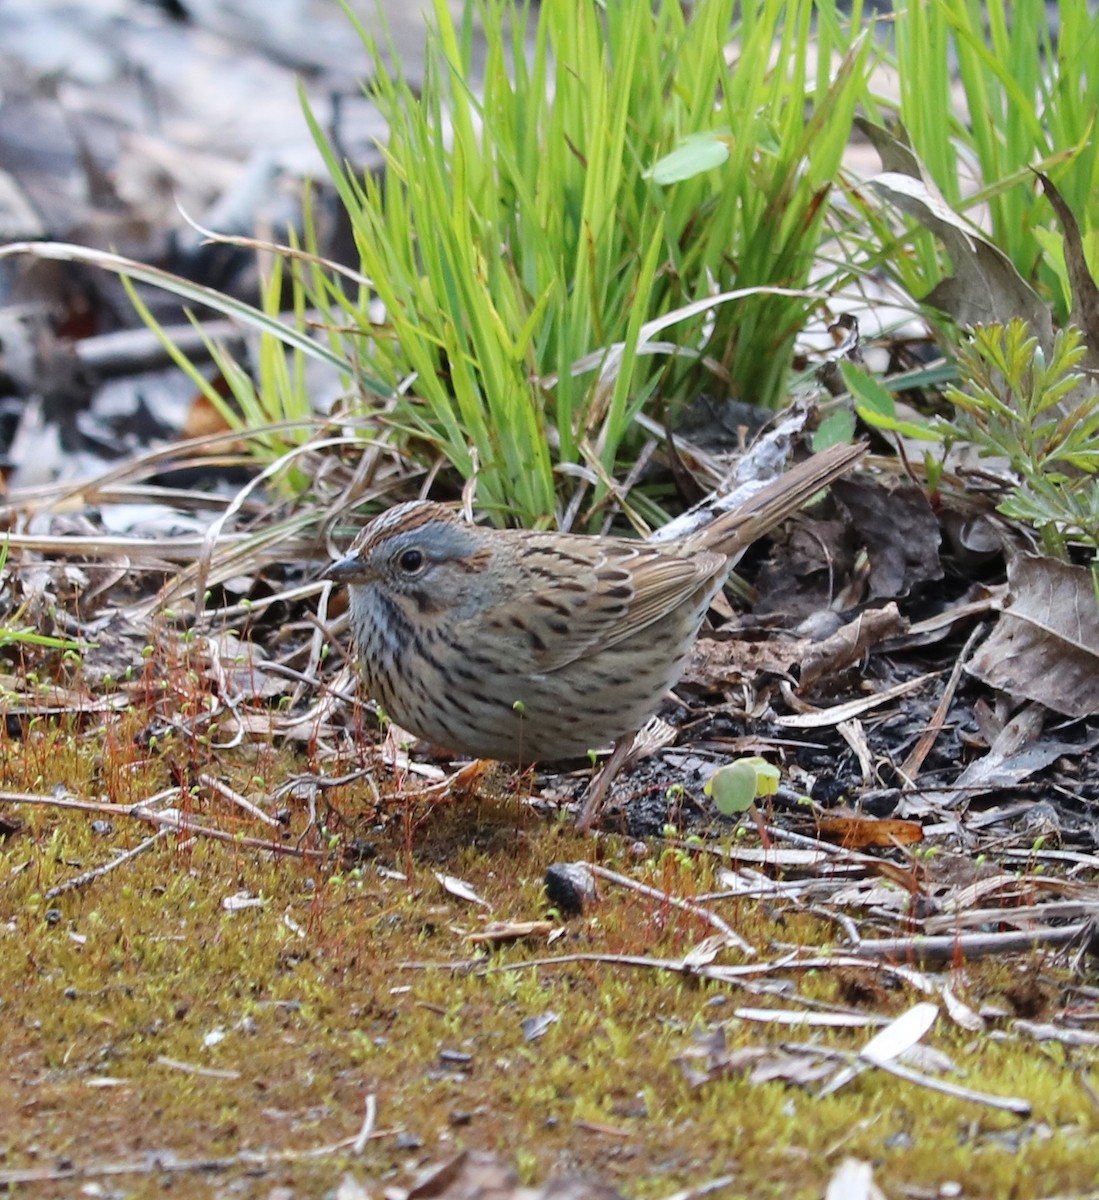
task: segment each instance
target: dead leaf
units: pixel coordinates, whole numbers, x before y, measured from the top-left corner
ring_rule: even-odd
[[[527,921],[497,922],[489,925],[479,932],[467,935],[467,941],[477,944],[500,944],[530,938],[539,938],[548,936],[554,929],[553,923],[545,920],[531,920]]]
[[[1067,272],[1073,295],[1072,321],[1084,331],[1087,347],[1084,365],[1092,371],[1099,370],[1099,289],[1089,269],[1078,221],[1059,191],[1046,175],[1037,173],[1045,193],[1055,211],[1064,231],[1064,253]]]
[[[849,849],[860,849],[870,846],[891,847],[897,845],[910,845],[923,840],[923,828],[920,822],[851,816],[833,816],[817,820],[818,836],[834,841]]]
[[[824,1028],[865,1028],[869,1026],[880,1026],[886,1023],[885,1019],[874,1014],[820,1011],[808,1009],[792,1010],[749,1007],[738,1007],[732,1011],[737,1019],[781,1026]]]
[[[803,705],[804,710],[793,715],[775,718],[775,723],[783,728],[806,729],[832,727],[912,693],[925,685],[935,675],[925,675],[912,678],[881,692],[836,705],[826,709],[812,709]]]
[[[875,756],[870,747],[863,722],[857,720],[841,721],[836,730],[852,750],[858,762],[863,785],[866,789],[872,787],[875,779]]]
[[[760,1084],[778,1080],[800,1086],[807,1086],[825,1077],[835,1069],[833,1064],[810,1049],[804,1053],[796,1052],[792,1047],[782,1051],[764,1051],[748,1076],[751,1084]]]
[[[464,901],[477,904],[491,911],[492,906],[477,894],[471,886],[459,878],[439,872],[434,872],[435,877],[447,893]]]
[[[984,1030],[986,1024],[983,1018],[974,1010],[958,998],[949,986],[943,985],[939,993],[949,1016],[959,1026],[971,1032],[980,1032]]]
[[[966,668],[972,675],[1016,698],[1032,699],[1063,715],[1078,718],[1099,713],[1099,610],[1091,571],[1041,556],[1017,555],[1008,564],[1008,593],[998,625]]]
[[[370,1192],[353,1176],[349,1173],[345,1173],[335,1191],[335,1200],[371,1200]]]
[[[551,1027],[559,1021],[559,1013],[548,1011],[538,1015],[524,1018],[520,1023],[525,1041],[530,1042],[542,1037]]]
[[[753,614],[756,618],[777,615],[783,617],[786,624],[794,624],[827,609],[852,572],[855,548],[846,521],[802,514],[783,541],[774,546],[772,554],[762,566],[755,582],[759,598],[753,607]]]
[[[813,1053],[800,1054],[791,1049],[776,1049],[768,1047],[742,1047],[732,1050],[727,1049],[724,1027],[719,1027],[697,1032],[693,1042],[675,1061],[694,1088],[731,1075],[746,1074],[752,1084],[781,1080],[803,1086],[816,1082],[830,1074],[834,1068],[833,1064]]]
[[[1083,1046],[1092,1047],[1099,1046],[1099,1032],[1072,1028],[1051,1023],[1043,1023],[1019,1019],[1014,1022],[1013,1028],[1039,1041],[1056,1041],[1068,1046]]]
[[[1090,730],[1083,740],[1071,742],[1049,737],[1039,739],[1046,711],[1040,704],[1030,704],[1003,727],[984,756],[969,764],[959,775],[949,789],[907,793],[896,811],[902,816],[918,816],[933,811],[956,809],[974,795],[996,789],[1014,787],[1033,774],[1048,767],[1062,757],[1079,757],[1087,754],[1099,744],[1099,730]]]
[[[916,584],[942,579],[944,574],[940,559],[941,536],[938,520],[923,490],[913,485],[889,488],[874,482],[839,480],[833,486],[833,496],[850,515],[860,542],[866,547],[871,567],[867,583],[869,598],[890,600],[906,596]]]
[[[1033,289],[1020,275],[1007,255],[952,209],[921,167],[919,176],[892,171],[883,172],[868,182],[886,200],[917,220],[942,240],[954,266],[955,274],[945,279],[920,300],[946,313],[964,326],[1007,322],[1017,316],[1027,321],[1047,355],[1052,347],[1052,326],[1049,311]]]
[[[811,645],[809,640],[781,634],[760,639],[758,632],[740,634],[736,631],[721,630],[717,636],[703,636],[697,640],[688,655],[681,682],[708,691],[739,687],[743,683],[757,681],[767,675],[787,676],[794,665],[801,661]]]
[[[806,648],[801,660],[799,691],[807,689],[820,678],[834,676],[858,662],[873,647],[883,640],[904,635],[908,630],[908,621],[901,615],[896,603],[891,602],[880,608],[866,610],[821,641]]]
[[[221,695],[244,698],[253,701],[270,700],[289,691],[290,680],[264,670],[269,657],[262,647],[252,642],[243,642],[232,632],[204,638],[200,644],[208,664],[204,674],[215,682]]]
[[[214,407],[213,403],[203,392],[194,397],[183,424],[181,436],[186,439],[203,437],[228,431],[230,427],[222,411]],[[233,443],[233,452],[241,452],[245,443]],[[219,379],[217,385],[219,392],[224,390],[224,386]],[[219,452],[226,452],[220,445]]]
[[[489,1152],[462,1151],[453,1158],[430,1165],[423,1170],[407,1193],[407,1200],[429,1200],[436,1197],[467,1198],[489,1195],[506,1196],[517,1189],[518,1181],[513,1169]]]
[[[721,934],[709,936],[689,950],[682,960],[682,966],[685,971],[696,970],[701,967],[710,965],[727,945],[727,939]]]
[[[897,1058],[921,1040],[930,1029],[939,1014],[938,1006],[929,1002],[920,1002],[913,1006],[873,1037],[859,1052],[859,1057],[874,1064],[890,1061]]]
[[[873,1181],[873,1169],[870,1163],[852,1158],[845,1158],[829,1181],[824,1200],[885,1200],[884,1194]]]
[[[391,1188],[386,1190],[386,1196],[403,1196],[404,1200],[620,1200],[620,1194],[612,1188],[597,1181],[577,1174],[561,1175],[549,1178],[541,1188],[529,1188],[521,1186],[514,1168],[497,1155],[484,1151],[466,1150],[449,1160],[429,1167],[421,1174],[413,1187],[403,1194]]]

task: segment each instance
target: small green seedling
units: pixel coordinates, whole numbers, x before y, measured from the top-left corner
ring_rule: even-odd
[[[719,812],[728,816],[746,812],[758,797],[773,795],[777,792],[780,778],[779,769],[760,757],[754,756],[741,759],[720,768],[713,774],[704,786],[704,792],[712,797]]]

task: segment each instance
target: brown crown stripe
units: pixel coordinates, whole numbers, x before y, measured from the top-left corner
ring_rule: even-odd
[[[455,515],[443,505],[429,501],[412,501],[395,506],[373,519],[364,532],[369,535],[354,548],[361,553],[394,536],[413,531],[433,522],[455,523]]]

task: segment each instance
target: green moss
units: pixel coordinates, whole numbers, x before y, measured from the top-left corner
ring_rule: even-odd
[[[0,1012],[6,1057],[0,1097],[0,1170],[118,1161],[156,1150],[194,1158],[311,1148],[355,1135],[367,1094],[377,1095],[379,1128],[404,1132],[370,1141],[361,1160],[307,1159],[228,1173],[321,1195],[350,1167],[362,1180],[407,1182],[410,1171],[463,1145],[496,1150],[530,1182],[569,1168],[595,1172],[633,1196],[658,1196],[732,1170],[746,1196],[816,1197],[843,1155],[867,1157],[889,1194],[957,1181],[966,1196],[1036,1196],[1091,1187],[1099,1149],[1096,1112],[1073,1072],[1095,1054],[962,1032],[943,1018],[928,1039],[964,1068],[967,1087],[1032,1098],[1036,1113],[1028,1122],[950,1099],[869,1070],[827,1099],[781,1082],[753,1084],[741,1073],[693,1088],[675,1061],[697,1032],[724,1020],[730,1048],[805,1041],[852,1050],[866,1041],[865,1030],[794,1031],[735,1019],[735,1004],[767,1004],[766,997],[663,973],[584,961],[528,970],[530,958],[584,952],[676,957],[713,932],[693,915],[613,887],[554,944],[517,942],[484,954],[465,939],[488,921],[544,916],[541,876],[549,862],[602,854],[608,864],[688,898],[715,887],[710,858],[656,850],[646,862],[628,858],[615,842],[591,844],[556,826],[540,824],[510,800],[376,806],[369,788],[349,786],[325,797],[324,831],[306,836],[306,845],[373,843],[374,859],[309,861],[171,833],[116,871],[48,900],[45,892],[149,837],[150,826],[114,815],[111,833],[95,833],[92,814],[29,806],[8,809],[24,826],[0,845]],[[287,751],[245,746],[216,758],[168,734],[151,750],[139,736],[151,713],[134,710],[93,732],[74,722],[36,722],[0,745],[7,786],[41,792],[61,783],[74,795],[131,804],[208,769],[243,794],[307,768]],[[970,1002],[1031,1003],[1040,1018],[1059,1002],[1057,976],[996,962],[966,969],[956,981]],[[836,927],[808,913],[745,900],[720,910],[757,946],[831,943]],[[800,997],[898,1014],[919,997],[862,971],[845,969],[795,976]],[[283,838],[196,787],[184,806],[198,820],[292,845],[307,831],[298,805]],[[432,873],[459,875],[493,906],[492,914],[445,894]],[[158,1195],[164,1181],[155,1174],[112,1180],[121,1195]],[[407,962],[461,963],[479,956],[494,970],[408,969]],[[175,1176],[175,1195],[209,1195],[209,1176]],[[521,1022],[550,1011],[559,1018],[529,1042]],[[222,902],[239,892],[263,902],[231,913]]]

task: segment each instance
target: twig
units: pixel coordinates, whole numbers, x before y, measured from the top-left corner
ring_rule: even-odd
[[[177,811],[157,813],[145,808],[148,801],[134,805],[121,805],[104,802],[83,801],[68,797],[59,797],[28,793],[0,791],[0,804],[24,804],[97,813],[119,817],[129,817],[180,831],[188,835],[203,836],[241,846],[286,856],[316,859],[328,859],[329,851],[302,848],[225,831],[193,823]]]
[[[573,1128],[596,1134],[601,1136],[624,1139],[632,1138],[634,1130],[615,1126],[606,1123],[578,1118],[573,1121]]]
[[[63,883],[50,888],[45,893],[45,899],[50,900],[104,876],[150,848],[158,841],[169,835],[170,829],[162,828],[135,847],[124,852],[108,863],[90,870]]]
[[[852,1057],[832,1050],[805,1044],[791,1044],[788,1048],[794,1052],[815,1054],[828,1058],[837,1057],[850,1060],[854,1069],[851,1078],[867,1069],[876,1068],[913,1084],[943,1093],[957,1099],[972,1102],[1025,1117],[1032,1113],[1032,1105],[1027,1099],[1012,1097],[1002,1097],[972,1089],[924,1074],[891,1059]]]
[[[589,870],[598,877],[649,897],[654,898],[697,916],[711,925],[721,933],[731,945],[735,946],[748,956],[755,957],[757,952],[747,941],[733,930],[723,919],[702,906],[691,901],[674,896],[667,892],[641,883],[623,875],[596,864],[587,864]]]
[[[1099,918],[1099,904],[1094,900],[1065,899],[1049,901],[1042,903],[991,908],[963,908],[956,912],[947,912],[925,919],[922,924],[923,933],[932,935],[946,931],[959,931],[962,927],[987,926],[1000,924],[1019,925],[1056,920],[1070,920],[1088,917],[1094,920]]]
[[[50,535],[9,533],[4,535],[12,549],[29,550],[56,558],[79,557],[101,558],[106,555],[121,554],[128,556],[136,565],[157,569],[167,562],[192,562],[205,544],[204,537],[189,535],[156,538],[116,535]],[[250,535],[242,533],[222,534],[221,546],[246,544]]]
[[[362,1155],[367,1143],[373,1135],[377,1113],[377,1102],[376,1095],[372,1093],[366,1096],[364,1117],[362,1126],[351,1146],[351,1154],[357,1156]]]
[[[781,716],[774,719],[776,725],[789,729],[813,729],[837,726],[841,721],[851,719],[918,690],[929,680],[936,677],[941,672],[929,672],[924,675],[910,679],[881,692],[836,705],[826,709],[817,709],[788,716]]]
[[[843,930],[852,945],[858,944],[862,939],[853,919],[845,913],[833,910],[824,905],[809,905],[804,907],[799,906],[800,910],[825,920],[839,925]]]
[[[714,1192],[725,1188],[733,1184],[737,1177],[733,1175],[724,1175],[705,1182],[695,1187],[675,1192],[667,1196],[663,1200],[697,1200]]]
[[[792,845],[821,852],[833,859],[867,868],[877,874],[885,875],[912,891],[914,882],[912,871],[900,868],[893,862],[808,836],[766,824],[762,827],[770,837],[777,841],[784,841]]]
[[[915,780],[926,758],[943,727],[947,713],[954,697],[963,670],[975,641],[985,633],[985,624],[978,624],[971,633],[958,657],[928,726],[899,770],[908,787],[914,786]]]
[[[1063,947],[1082,937],[1094,928],[1094,923],[1089,920],[1066,926],[1004,932],[904,937],[880,939],[865,939],[847,950],[848,954],[865,959],[892,959],[902,961],[951,961],[957,958],[973,959],[1045,948]]]
[[[918,938],[863,942],[841,954],[800,957],[792,951],[775,960],[734,965],[695,964],[686,959],[663,959],[637,955],[584,952],[502,963],[487,963],[479,959],[424,961],[406,960],[395,965],[402,970],[475,971],[481,975],[526,969],[552,968],[587,963],[657,970],[729,984],[738,983],[745,978],[791,971],[859,969],[882,973],[929,992],[938,993],[941,989],[928,987],[925,976],[913,969],[909,960],[947,958],[942,954],[921,952],[928,942],[943,943],[932,948],[938,952],[949,941],[953,953],[964,953],[968,958],[980,957],[982,948],[973,944],[978,940],[976,934],[967,946],[964,938]],[[1049,938],[1036,934],[996,934],[980,935],[985,944],[999,938],[996,944],[986,948],[985,953],[1006,952],[1066,944],[1090,927],[1088,923],[1048,931]],[[862,953],[865,946],[871,946],[871,954]],[[887,944],[892,953],[881,952]]]
[[[570,954],[503,963],[488,963],[482,958],[470,958],[458,960],[404,960],[395,964],[398,970],[440,970],[454,972],[475,971],[479,974],[489,974],[507,971],[589,963],[626,966],[667,971],[680,974],[701,973],[698,969],[686,966],[683,959],[663,959],[640,955],[627,955],[593,952],[581,952]],[[758,972],[760,967],[754,964],[751,971]],[[728,968],[734,971],[738,968]]]
[[[161,1055],[157,1057],[155,1061],[159,1065],[188,1074],[210,1078],[234,1080],[241,1078],[241,1072],[237,1070],[212,1068],[186,1062]]]
[[[240,1166],[264,1168],[275,1164],[325,1158],[341,1154],[357,1144],[360,1134],[330,1144],[299,1150],[261,1151],[246,1151],[218,1158],[178,1159],[169,1151],[151,1153],[141,1159],[52,1168],[35,1168],[0,1171],[0,1188],[9,1188],[23,1184],[71,1180],[81,1180],[128,1175],[177,1174],[195,1172],[226,1171]],[[377,1140],[397,1134],[400,1128],[385,1130],[375,1130],[368,1135],[368,1140]]]
[[[197,776],[197,782],[236,805],[257,819],[275,828],[280,828],[280,822],[228,786],[223,782],[208,774],[202,773]]]
[[[173,828],[189,836],[201,836],[243,847],[262,850],[285,856],[324,859],[329,858],[329,852],[307,849],[225,831],[193,823],[183,813],[145,813],[139,805],[131,809],[126,810],[129,815]]]
[[[482,959],[440,960],[433,961],[407,960],[395,964],[401,970],[440,970],[456,972],[476,972],[483,975],[515,970],[565,966],[587,963],[665,971],[728,983],[734,982],[744,977],[772,974],[784,970],[818,970],[838,968],[858,968],[887,974],[911,983],[913,972],[910,966],[853,957],[849,952],[841,955],[815,955],[809,958],[799,958],[796,952],[791,951],[774,960],[729,966],[692,963],[690,958],[665,959],[639,955],[630,955],[599,952],[580,952],[505,963],[489,963]]]

